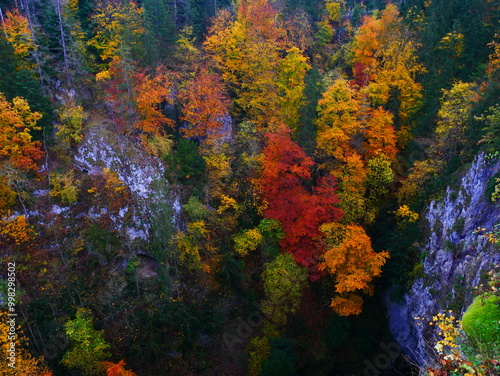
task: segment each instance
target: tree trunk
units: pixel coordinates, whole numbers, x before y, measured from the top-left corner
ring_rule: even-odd
[[[59,23],[60,35],[61,39],[61,43],[63,51],[63,55],[64,63],[65,70],[66,82],[69,87],[70,84],[69,65],[68,61],[66,43],[66,36],[64,30],[62,19],[61,8],[61,0],[56,0],[56,5]]]
[[[0,22],[2,23],[3,29],[5,36],[7,36],[6,30],[4,22],[4,18],[3,13],[0,7]]]
[[[46,95],[47,91],[46,87],[44,83],[41,65],[38,49],[38,46],[36,40],[31,13],[29,5],[28,0],[24,0],[24,4],[21,0],[21,5],[25,6],[28,23],[30,32],[33,42],[34,46],[33,54],[37,66],[37,70],[39,75],[40,82],[43,94]]]

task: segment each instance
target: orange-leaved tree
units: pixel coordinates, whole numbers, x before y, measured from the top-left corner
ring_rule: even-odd
[[[167,71],[162,67],[156,68],[156,74],[152,77],[144,72],[136,73],[134,79],[134,98],[139,118],[134,124],[134,128],[147,134],[158,135],[163,135],[163,127],[168,126],[173,126],[173,121],[165,116],[162,110],[162,105],[166,103],[171,103],[172,99],[172,91],[173,83]]]
[[[36,235],[36,234],[31,228],[24,215],[14,215],[8,210],[3,213],[3,217],[0,217],[0,245],[4,250],[11,246],[15,246],[17,247],[22,246],[24,250],[27,250],[28,246],[32,245],[32,242]]]
[[[365,141],[363,145],[365,158],[369,159],[381,154],[392,160],[397,156],[398,150],[396,144],[396,134],[393,125],[393,115],[388,111],[379,106],[376,108],[370,108],[363,116],[363,126],[364,130],[363,134]]]
[[[417,47],[409,30],[404,24],[396,5],[390,3],[380,14],[372,16],[365,16],[363,22],[355,36],[353,43],[353,64],[354,84],[360,88],[367,101],[374,107],[390,105],[394,107],[396,103],[398,107],[393,109],[399,133],[398,140],[403,146],[408,139],[408,133],[411,126],[410,117],[420,102],[422,86],[416,81],[417,73],[422,72],[423,68],[417,61],[416,53]]]
[[[105,367],[107,376],[136,376],[136,374],[130,370],[126,370],[124,367],[126,364],[124,360],[120,360],[118,363],[114,363],[110,362],[107,361],[103,362],[103,366]]]
[[[36,162],[44,155],[40,147],[41,145],[39,141],[33,141],[30,131],[40,129],[36,124],[42,115],[37,112],[32,112],[27,101],[19,97],[14,98],[11,104],[6,98],[3,93],[0,93],[0,125],[1,129],[0,136],[0,163],[3,171],[7,164],[22,171],[31,171],[35,172],[38,168]]]
[[[12,215],[10,208],[15,203],[15,198],[20,192],[19,186],[27,180],[26,173],[38,171],[37,161],[43,156],[40,141],[33,141],[30,131],[40,129],[35,125],[41,117],[40,113],[31,111],[29,105],[23,98],[17,97],[10,103],[1,92],[0,95],[0,244],[4,249],[9,245],[19,246],[32,240],[35,234],[30,227],[24,215]]]
[[[228,107],[229,101],[225,92],[224,85],[217,74],[211,73],[204,67],[192,80],[188,82],[179,93],[178,97],[182,104],[182,111],[181,120],[187,123],[181,130],[184,136],[189,138],[192,137],[200,138],[210,144],[219,139],[226,139],[230,130],[227,125],[230,121]]]
[[[329,223],[321,226],[321,230],[324,234],[328,249],[324,255],[324,262],[320,266],[320,270],[326,270],[334,276],[335,286],[335,291],[338,295],[334,296],[331,302],[331,306],[340,316],[356,315],[361,313],[363,300],[360,292],[371,294],[373,289],[371,283],[374,277],[380,275],[382,267],[389,256],[388,252],[375,253],[372,248],[370,239],[362,227],[355,225],[344,225],[337,223]]]
[[[172,96],[173,82],[172,73],[167,71],[163,66],[158,67],[153,75],[147,73],[143,70],[137,71],[133,65],[125,64],[123,60],[115,56],[110,64],[106,74],[98,77],[106,94],[106,102],[113,121],[118,131],[125,134],[138,134],[146,146],[152,139],[164,137],[164,127],[173,125],[173,121],[164,115],[163,108],[168,103],[172,103]]]

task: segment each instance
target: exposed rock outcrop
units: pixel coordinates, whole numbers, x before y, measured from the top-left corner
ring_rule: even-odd
[[[165,168],[161,161],[132,144],[129,140],[108,129],[103,125],[95,125],[88,128],[83,142],[79,145],[74,157],[75,165],[90,174],[98,174],[103,168],[107,168],[117,173],[120,180],[128,186],[132,194],[135,208],[134,212],[133,225],[124,230],[130,239],[139,238],[147,239],[151,223],[151,202],[167,202],[172,209],[173,221],[175,226],[180,227],[181,208],[180,199],[165,179]]]
[[[491,244],[486,237],[475,231],[479,228],[493,229],[494,225],[500,222],[500,210],[485,194],[488,183],[499,170],[500,163],[497,159],[490,160],[481,154],[476,157],[471,165],[461,178],[457,188],[448,187],[443,199],[431,202],[425,211],[425,239],[419,248],[422,254],[423,276],[415,280],[409,292],[405,294],[403,303],[399,304],[387,300],[387,304],[391,331],[406,353],[416,362],[422,366],[431,362],[433,347],[437,338],[436,327],[428,324],[436,313],[451,309],[458,318],[472,302],[474,288],[485,281],[487,272],[500,263],[500,253],[495,245]]]

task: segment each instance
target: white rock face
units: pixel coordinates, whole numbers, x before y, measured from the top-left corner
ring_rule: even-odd
[[[103,167],[110,169],[118,173],[120,180],[124,182],[130,189],[132,193],[143,198],[149,198],[152,193],[150,189],[151,183],[157,179],[162,179],[165,171],[163,166],[159,160],[154,158],[133,146],[123,138],[110,132],[103,130],[98,130],[94,128],[89,133],[78,149],[74,157],[76,164],[80,167],[90,171],[95,171]]]
[[[169,189],[152,189],[152,182],[160,182],[160,186],[168,187],[168,182],[164,179],[165,168],[160,160],[141,150],[124,138],[109,130],[95,126],[87,133],[74,156],[75,165],[81,169],[87,171],[91,174],[101,174],[103,168],[107,168],[117,173],[120,180],[128,186],[133,196],[134,214],[132,220],[133,226],[123,230],[131,240],[138,238],[147,238],[150,227],[151,211],[151,202],[168,202],[173,208],[175,225],[180,219],[181,207],[175,194]],[[121,220],[125,215],[127,208],[123,208],[115,221],[119,227]]]
[[[456,191],[448,187],[444,199],[438,202],[432,201],[425,212],[426,229],[429,233],[425,242],[420,249],[425,258],[423,264],[425,276],[416,280],[410,290],[405,296],[403,304],[397,304],[387,299],[388,311],[391,331],[406,353],[415,361],[422,365],[430,363],[434,345],[438,337],[434,326],[427,325],[437,313],[452,309],[456,317],[460,317],[473,300],[473,288],[483,282],[487,272],[500,263],[500,252],[483,236],[473,232],[479,228],[493,229],[493,225],[500,222],[500,209],[486,197],[485,192],[489,179],[499,171],[500,161],[488,161],[483,153],[476,157],[471,166],[463,176]],[[416,316],[423,320],[415,320]]]

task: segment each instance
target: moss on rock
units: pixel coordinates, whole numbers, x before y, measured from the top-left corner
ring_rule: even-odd
[[[464,314],[462,320],[462,328],[469,338],[475,343],[480,346],[490,346],[495,344],[500,345],[500,297],[495,295],[487,296],[482,295],[477,297]]]

